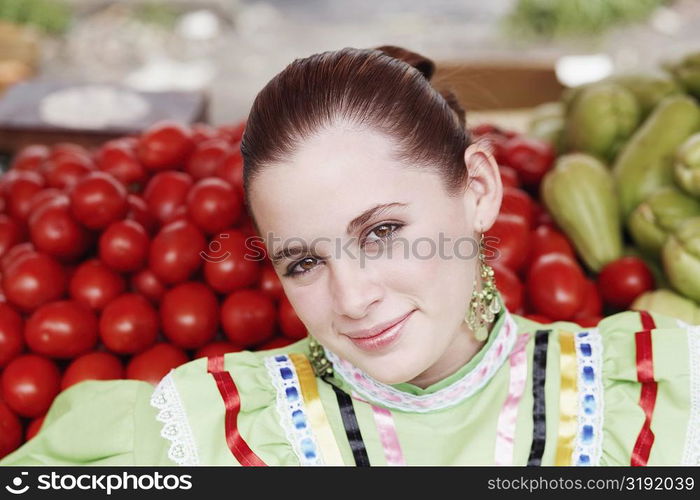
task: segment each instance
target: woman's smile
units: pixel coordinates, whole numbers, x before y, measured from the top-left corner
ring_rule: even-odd
[[[352,332],[343,333],[354,345],[363,350],[368,351],[373,351],[388,347],[399,339],[405,325],[415,311],[415,309],[400,317],[367,330],[360,330]]]

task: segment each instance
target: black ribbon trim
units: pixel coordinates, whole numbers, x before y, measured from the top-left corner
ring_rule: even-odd
[[[545,392],[545,384],[548,341],[551,330],[537,330],[535,336],[534,356],[533,365],[533,436],[530,453],[527,466],[540,466],[545,447],[546,433]]]
[[[366,467],[370,466],[370,462],[355,413],[351,397],[333,384],[331,384],[336,395],[347,438],[353,454],[356,466]]]

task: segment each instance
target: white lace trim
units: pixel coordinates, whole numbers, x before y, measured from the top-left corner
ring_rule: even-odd
[[[578,410],[578,428],[571,462],[576,465],[599,465],[602,452],[602,435],[604,408],[604,403],[602,379],[602,353],[603,348],[601,338],[597,329],[579,332],[575,336],[575,342],[577,358]]]
[[[422,413],[439,410],[456,405],[477,392],[489,381],[508,358],[515,344],[517,337],[517,325],[506,309],[503,326],[496,332],[491,332],[497,336],[476,366],[461,378],[450,385],[431,394],[419,395],[410,394],[378,381],[345,360],[340,359],[337,355],[324,348],[327,359],[332,363],[335,371],[359,394],[366,399],[389,408],[410,412],[417,412]]]
[[[301,465],[323,465],[323,461],[307,415],[300,384],[292,361],[285,355],[278,355],[265,358],[265,365],[277,393],[276,406],[280,421],[287,438],[299,460]]]
[[[688,423],[687,432],[682,462],[683,465],[700,465],[700,326],[692,326],[688,325],[687,330],[689,358],[690,382],[690,404],[691,408]]]
[[[171,442],[168,452],[168,458],[179,465],[200,465],[194,438],[185,410],[171,374],[167,373],[158,384],[151,395],[150,404],[160,411],[155,419],[163,423],[160,435]]]

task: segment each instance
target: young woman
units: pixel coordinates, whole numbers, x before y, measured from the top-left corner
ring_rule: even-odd
[[[497,165],[487,149],[469,140],[464,114],[451,93],[441,93],[430,84],[432,61],[393,46],[373,50],[343,49],[294,61],[266,85],[253,103],[242,145],[247,204],[290,301],[310,336],[281,350],[229,354],[191,361],[171,371],[155,388],[140,380],[87,381],[70,388],[57,397],[38,435],[0,462],[4,464],[61,464],[400,465],[404,464],[609,465],[700,464],[700,329],[662,315],[630,311],[607,317],[590,330],[569,322],[541,325],[506,311],[495,289],[482,235],[491,227],[499,211],[502,189]]]

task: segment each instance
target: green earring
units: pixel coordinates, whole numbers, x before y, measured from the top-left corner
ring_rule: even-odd
[[[498,298],[498,293],[495,284],[495,274],[493,268],[485,262],[485,256],[483,249],[484,236],[482,233],[479,245],[479,259],[480,273],[482,280],[482,290],[477,292],[477,280],[475,279],[471,298],[465,320],[474,333],[476,339],[482,341],[486,339],[488,335],[488,327],[495,317],[501,310],[502,306]]]

